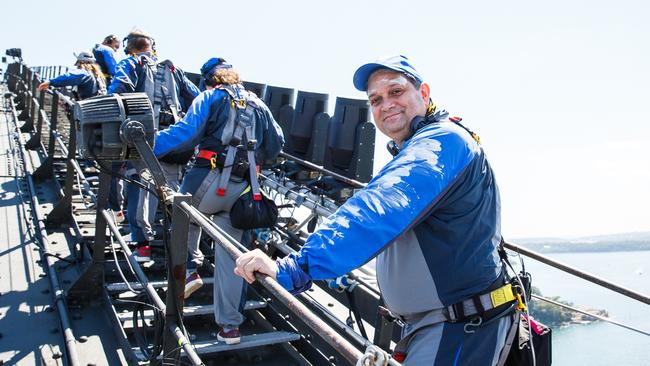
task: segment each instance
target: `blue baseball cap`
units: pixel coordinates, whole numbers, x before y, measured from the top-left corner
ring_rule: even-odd
[[[228,64],[225,59],[218,57],[212,57],[208,61],[204,63],[200,70],[202,76],[207,79],[213,74],[216,69],[225,69],[232,68],[232,65]]]
[[[422,83],[423,79],[409,61],[408,58],[402,55],[399,55],[365,64],[358,68],[354,74],[353,81],[355,88],[361,91],[367,91],[368,85],[368,80],[372,73],[380,69],[387,69],[402,73],[415,79],[418,83]]]

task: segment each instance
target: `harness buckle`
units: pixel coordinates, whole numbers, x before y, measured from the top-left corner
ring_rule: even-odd
[[[252,140],[248,140],[246,145],[246,149],[250,151],[254,151],[257,143],[258,142],[254,139],[250,139]]]
[[[454,304],[453,304],[445,308],[443,311],[446,318],[449,323],[456,323],[464,319],[465,317],[464,311],[463,304],[462,302]]]
[[[239,99],[231,98],[231,105],[232,109],[236,109],[234,108],[241,109],[246,109],[246,103],[244,99]]]

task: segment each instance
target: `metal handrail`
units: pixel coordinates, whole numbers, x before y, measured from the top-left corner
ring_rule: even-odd
[[[325,341],[342,355],[348,361],[355,363],[364,355],[344,338],[339,335],[334,329],[318,317],[286,290],[275,280],[269,276],[259,273],[255,273],[256,280],[267,290],[271,293],[282,303],[301,318],[301,320],[313,330],[324,336]],[[209,220],[199,211],[185,202],[181,202],[180,206],[190,217],[194,221],[199,224],[214,241],[219,245],[236,261],[247,249],[241,247],[241,245],[225,231]],[[397,361],[390,359],[389,364],[395,366],[401,365]]]
[[[561,270],[565,272],[593,283],[643,303],[650,305],[650,297],[638,292],[606,280],[586,272],[574,268],[536,252],[515,244],[504,242],[504,247],[508,249],[524,255],[545,264]]]

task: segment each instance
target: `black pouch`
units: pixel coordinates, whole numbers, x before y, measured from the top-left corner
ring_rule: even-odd
[[[534,348],[535,366],[550,366],[552,361],[551,336],[551,329],[533,319],[530,325],[527,317],[525,313],[519,313],[519,323],[517,326],[516,333],[504,366],[533,366],[533,355],[531,349],[529,340],[531,336]]]
[[[253,194],[251,188],[236,200],[230,211],[230,219],[233,227],[244,230],[263,228],[271,228],[277,223],[278,213],[278,209],[274,201],[269,198],[261,191],[261,200],[257,201],[253,200]]]

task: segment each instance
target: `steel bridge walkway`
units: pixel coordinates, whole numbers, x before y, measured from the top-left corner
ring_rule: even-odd
[[[0,365],[64,365],[63,350],[65,345],[46,268],[44,268],[45,258],[33,225],[33,220],[27,176],[30,172],[24,170],[18,141],[24,141],[30,135],[18,133],[16,128],[25,122],[16,120],[7,96],[7,88],[3,83],[0,91],[0,218]],[[114,339],[113,332],[101,308],[84,308],[71,315],[77,343],[85,343],[91,347],[80,348],[79,361],[84,365],[115,365],[126,363]],[[49,211],[57,198],[51,180],[35,184],[38,205]],[[70,256],[69,234],[53,232],[50,239],[56,255],[65,258]],[[65,286],[78,275],[76,266],[66,266],[65,261],[57,260],[57,272]],[[23,151],[31,166],[39,166],[41,157],[37,152]]]

